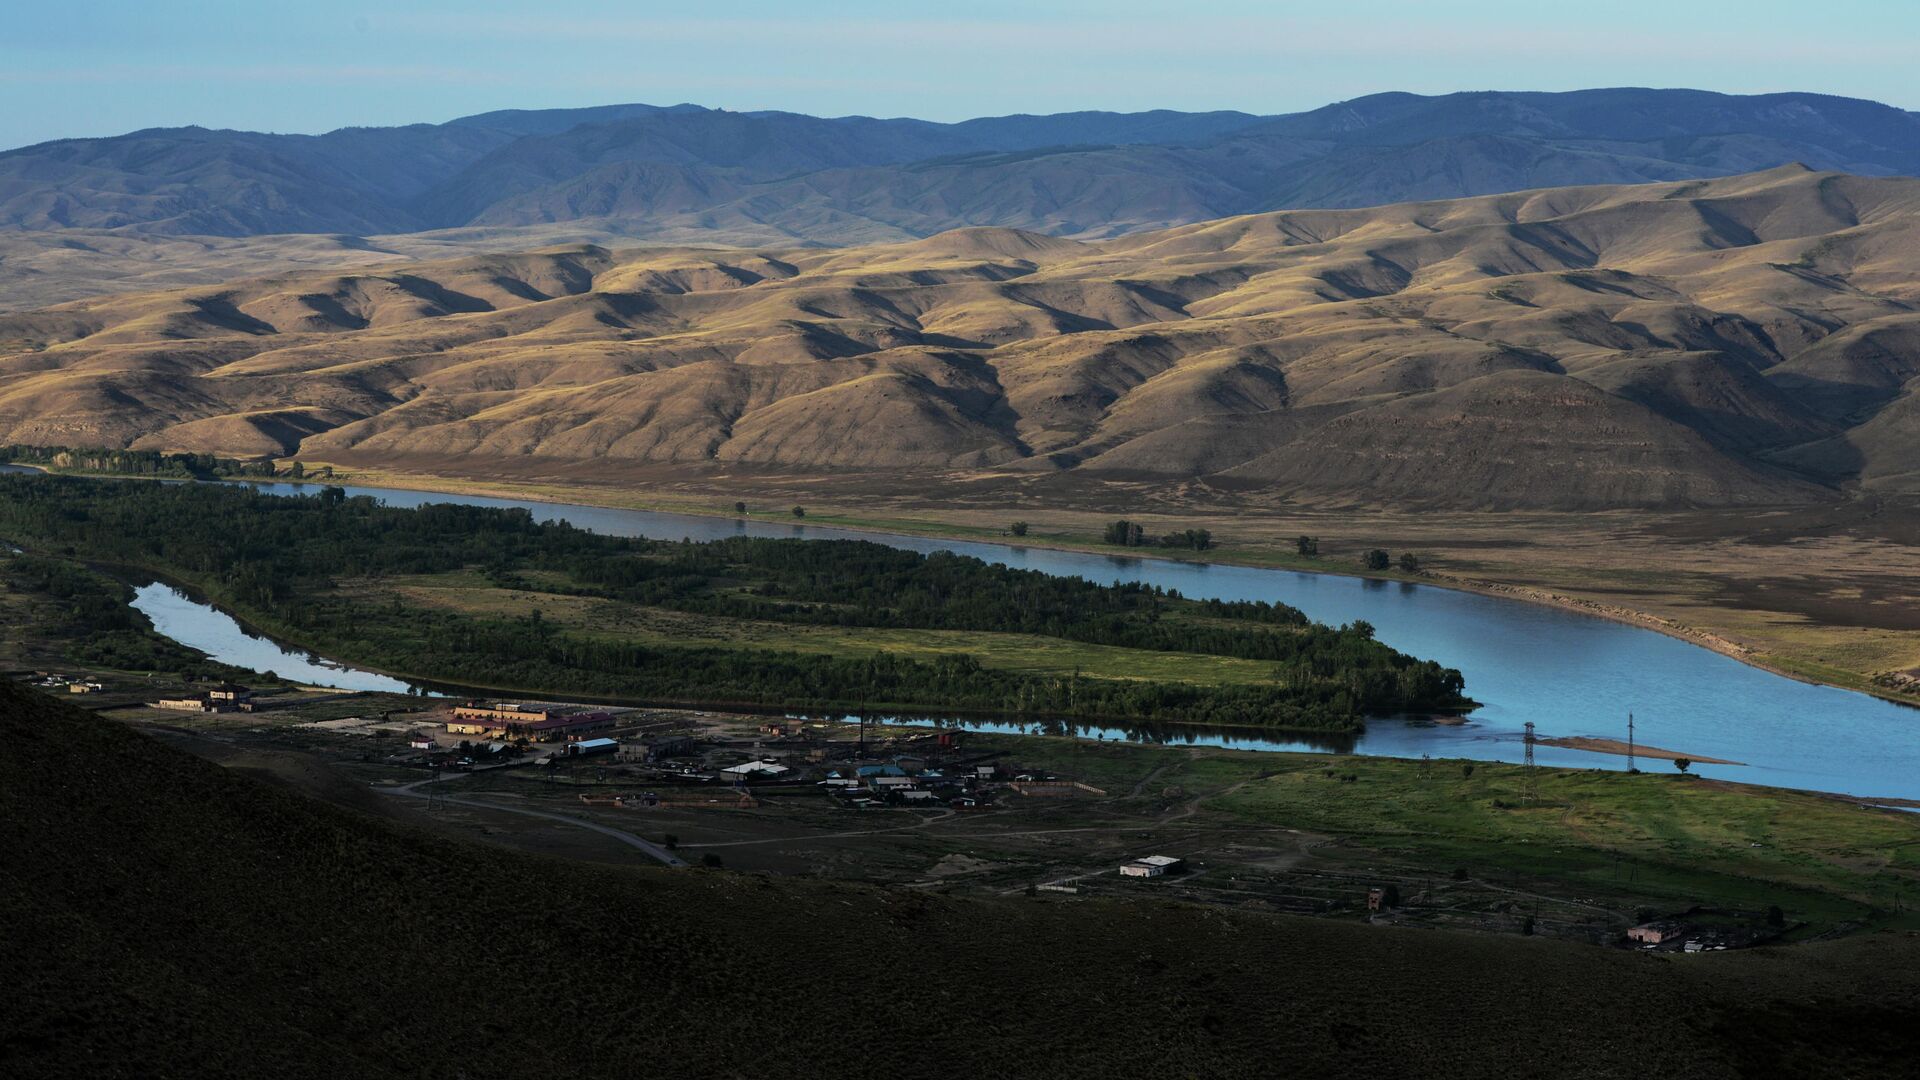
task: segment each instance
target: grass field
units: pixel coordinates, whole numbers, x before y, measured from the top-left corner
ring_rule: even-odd
[[[492,617],[521,617],[538,610],[544,619],[591,636],[648,643],[779,650],[856,657],[885,651],[921,661],[956,654],[968,654],[987,667],[1030,673],[1066,676],[1077,671],[1088,677],[1219,684],[1253,684],[1272,680],[1272,663],[1216,656],[1111,647],[1037,635],[949,630],[826,627],[725,618],[639,606],[601,599],[494,587],[476,572],[392,579],[353,586],[375,596],[396,596],[409,603]]]
[[[1632,775],[1608,770],[1536,769],[1529,800],[1527,770],[1517,765],[1134,746],[1063,737],[976,737],[969,746],[1004,749],[1026,764],[1049,767],[1099,786],[1115,796],[1192,808],[1180,821],[1193,829],[1256,827],[1302,830],[1338,840],[1320,858],[1394,865],[1441,880],[1461,871],[1564,898],[1593,898],[1624,909],[1672,910],[1698,905],[1759,911],[1777,904],[1818,932],[1846,924],[1920,929],[1912,904],[1920,895],[1920,815],[1869,807],[1822,795],[1688,778],[1665,772]]]

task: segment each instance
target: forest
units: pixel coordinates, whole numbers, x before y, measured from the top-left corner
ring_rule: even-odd
[[[1144,584],[1107,585],[1008,568],[949,553],[919,554],[868,542],[733,538],[701,543],[612,537],[536,520],[527,511],[440,504],[401,510],[330,487],[310,496],[267,495],[244,484],[158,484],[48,476],[0,475],[0,535],[39,555],[134,567],[191,584],[243,618],[340,659],[431,680],[547,693],[805,709],[882,708],[1353,731],[1369,713],[1458,710],[1469,705],[1459,672],[1391,650],[1363,622],[1337,628],[1312,623],[1294,608],[1265,602],[1196,601]],[[986,667],[966,656],[917,661],[880,652],[864,658],[611,640],[530,617],[506,618],[371,602],[341,582],[474,570],[501,588],[559,592],[718,617],[814,625],[1021,633],[1099,645],[1271,661],[1271,681],[1237,686],[1124,679],[1045,676]]]

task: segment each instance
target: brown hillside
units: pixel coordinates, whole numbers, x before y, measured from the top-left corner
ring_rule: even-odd
[[[1317,501],[1568,508],[1750,505],[1818,500],[1851,483],[1888,491],[1920,490],[1913,380],[1920,369],[1920,180],[1853,177],[1789,167],[1717,180],[1550,190],[1358,210],[1280,212],[1225,219],[1105,241],[1077,242],[1003,228],[966,229],[903,243],[826,251],[613,250],[581,245],[362,270],[293,272],[211,286],[82,301],[0,318],[0,441],[296,454],[345,463],[399,454],[761,465],[810,473],[1078,470],[1127,476],[1209,477]]]

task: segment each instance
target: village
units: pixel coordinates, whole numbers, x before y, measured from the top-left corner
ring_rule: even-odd
[[[1560,937],[1628,949],[1674,952],[1720,951],[1773,941],[1798,929],[1774,911],[1725,909],[1690,901],[1662,909],[1623,899],[1553,893],[1496,876],[1405,864],[1332,835],[1250,822],[1223,813],[1192,779],[1224,755],[1098,743],[1087,739],[989,734],[844,717],[757,716],[704,710],[618,707],[572,702],[459,699],[197,683],[156,688],[119,686],[80,674],[41,671],[14,675],[172,739],[216,738],[269,756],[291,753],[323,761],[365,787],[449,830],[489,843],[599,861],[654,863],[863,881],[916,890],[1026,896],[1056,902],[1136,895],[1395,925]]]

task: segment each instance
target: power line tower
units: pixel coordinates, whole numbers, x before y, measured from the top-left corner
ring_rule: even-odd
[[[441,765],[435,764],[432,767],[431,779],[428,785],[428,812],[438,811],[444,805],[440,791],[441,771]]]
[[[1629,712],[1628,729],[1629,736],[1627,757],[1628,770],[1629,774],[1637,772],[1635,757],[1635,726],[1633,714]]]
[[[1535,755],[1534,751],[1536,736],[1534,722],[1529,721],[1524,724],[1524,757],[1523,761],[1524,773],[1523,801],[1530,803],[1534,801],[1535,793]]]

